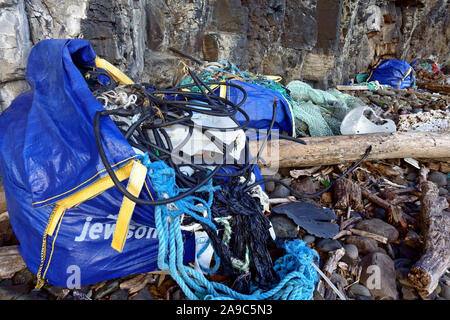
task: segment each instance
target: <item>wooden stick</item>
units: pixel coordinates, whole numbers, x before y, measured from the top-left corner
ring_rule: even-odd
[[[361,187],[361,192],[364,197],[386,210],[390,220],[392,221],[392,223],[401,225],[404,229],[407,226],[405,221],[404,220],[402,209],[398,206],[390,204],[390,203],[383,199],[373,194],[366,189]]]
[[[421,209],[421,215],[422,231],[425,241],[424,253],[420,259],[413,265],[408,276],[410,281],[422,297],[428,296],[436,289],[439,280],[450,266],[450,215],[444,211],[448,206],[448,202],[444,197],[440,197],[438,187],[433,183],[426,180],[427,169],[421,169],[421,186],[422,190]]]
[[[342,230],[332,238],[334,239],[332,240],[336,240],[344,236],[352,235],[351,234],[351,232],[347,230]]]
[[[361,192],[363,196],[372,202],[376,204],[382,208],[386,210],[389,210],[391,205],[388,202],[374,194],[370,192],[366,189],[362,187],[361,188]]]
[[[354,217],[349,219],[348,219],[342,222],[342,224],[340,226],[340,230],[344,230],[349,226],[358,222],[363,219],[360,217]]]
[[[403,189],[394,189],[392,192],[396,194],[407,193],[417,191],[417,188],[415,187],[407,187]]]
[[[275,198],[269,199],[269,203],[272,205],[286,203],[288,203],[296,201],[296,198],[294,196],[290,196],[286,198]]]
[[[340,91],[362,91],[369,90],[369,86],[365,85],[336,85],[335,88]]]
[[[382,236],[372,233],[361,230],[355,229],[350,229],[350,232],[357,235],[366,237],[371,238],[375,240],[384,244],[385,244],[389,241],[388,240],[386,237]]]
[[[345,178],[336,182],[336,183],[333,189],[333,199],[335,199],[334,209],[347,209],[349,206],[357,212],[363,211],[364,207],[362,201],[361,193],[361,189],[359,185],[350,179]]]
[[[337,264],[340,260],[345,254],[345,248],[341,248],[339,249],[328,253],[328,258],[322,270],[326,277],[330,277],[332,273],[336,270],[337,266]],[[318,293],[323,297],[324,297],[325,291],[325,286],[323,281],[321,280],[318,285],[317,290]]]

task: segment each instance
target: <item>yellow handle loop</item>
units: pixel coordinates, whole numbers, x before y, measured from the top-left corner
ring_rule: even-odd
[[[123,73],[116,67],[107,61],[101,58],[97,57],[96,56],[95,61],[96,67],[106,70],[114,79],[116,81],[120,83],[121,84],[134,84],[134,82]]]

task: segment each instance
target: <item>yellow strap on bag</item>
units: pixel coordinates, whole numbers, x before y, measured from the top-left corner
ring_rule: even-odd
[[[96,56],[95,61],[96,67],[106,70],[114,79],[116,81],[120,83],[121,84],[133,84],[134,82],[123,73],[116,67],[107,61],[101,58],[97,57]]]
[[[37,275],[37,279],[36,288],[39,289],[44,285],[46,273],[50,265],[53,254],[55,243],[62,220],[66,210],[77,206],[85,201],[95,197],[99,194],[114,186],[112,179],[108,176],[105,176],[87,187],[75,193],[68,197],[58,201],[53,209],[45,229],[43,239],[41,251],[41,260],[39,269]],[[141,164],[137,161],[133,159],[129,161],[122,167],[116,170],[115,173],[120,182],[132,176],[134,165],[136,163]],[[51,252],[44,272],[44,265],[47,254],[47,237],[55,235],[52,244]]]
[[[407,72],[404,77],[400,80],[399,79],[398,88],[400,89],[402,81],[404,81],[408,76],[411,72],[413,70],[412,67],[409,67],[408,71]]]
[[[120,210],[113,237],[111,247],[119,252],[122,252],[126,239],[128,232],[130,220],[135,207],[136,203],[124,196]],[[128,182],[127,191],[133,195],[133,196],[138,197],[144,185],[145,179],[147,175],[147,167],[136,161],[134,163],[132,171]]]
[[[226,85],[220,85],[220,97],[226,99],[227,89]]]

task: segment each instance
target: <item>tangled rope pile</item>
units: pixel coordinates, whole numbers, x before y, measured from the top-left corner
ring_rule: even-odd
[[[206,193],[209,201],[205,201],[201,198],[191,196],[164,206],[157,206],[155,212],[155,219],[160,243],[158,257],[158,267],[162,270],[169,270],[172,276],[189,299],[197,300],[201,297],[205,299],[217,299],[224,300],[229,299],[252,300],[276,299],[285,300],[308,300],[312,299],[314,288],[318,278],[317,273],[311,265],[319,260],[316,252],[305,246],[304,242],[298,239],[284,245],[286,252],[284,256],[276,261],[274,269],[282,279],[272,289],[265,291],[258,289],[247,295],[238,292],[220,283],[209,281],[202,273],[183,264],[184,249],[180,223],[181,216],[186,214],[215,228],[212,223],[210,210],[214,192],[220,187],[214,187],[210,183],[197,191],[197,193]],[[152,183],[159,196],[164,198],[176,196],[175,172],[161,161],[160,161],[147,164]],[[198,214],[206,210],[208,219]],[[201,206],[193,205],[197,201]]]

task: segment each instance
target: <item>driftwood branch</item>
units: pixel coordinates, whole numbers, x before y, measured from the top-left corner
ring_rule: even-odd
[[[422,231],[425,241],[424,253],[418,262],[413,265],[408,276],[409,280],[416,288],[421,296],[428,296],[436,289],[439,280],[450,266],[450,214],[444,210],[449,207],[446,199],[439,196],[439,190],[435,184],[425,180],[427,169],[422,169],[421,186],[422,190],[421,207],[421,217]]]
[[[342,222],[340,226],[340,230],[344,230],[348,227],[354,224],[355,224],[361,220],[363,219],[360,217],[352,217]]]
[[[336,240],[344,236],[352,235],[351,231],[346,230],[342,230],[331,239]]]
[[[427,83],[425,82],[418,82],[417,84],[419,88],[421,88],[426,89],[431,91],[436,92],[443,94],[450,95],[450,85],[446,84]]]
[[[363,156],[367,147],[372,146],[372,150],[367,159],[368,161],[372,160],[404,158],[427,159],[450,158],[450,135],[447,131],[442,133],[434,132],[397,132],[395,133],[384,133],[357,135],[347,135],[303,138],[307,145],[300,144],[289,140],[272,140],[268,142],[266,149],[262,154],[258,164],[262,167],[282,168],[340,164],[340,163],[357,161]],[[250,149],[252,154],[256,154],[263,141],[250,141]]]
[[[350,231],[351,233],[356,235],[370,238],[375,240],[381,243],[385,244],[388,242],[388,238],[369,232],[361,230],[355,229],[350,229]]]
[[[287,203],[293,202],[297,200],[296,199],[294,196],[289,196],[286,198],[275,198],[269,199],[269,203],[272,205]]]
[[[337,250],[329,253],[329,257],[322,270],[324,274],[328,277],[330,277],[332,273],[336,270],[337,266],[338,263],[345,254],[345,248],[341,248]],[[323,298],[325,295],[325,284],[323,280],[321,280],[318,285],[317,290],[317,291]]]
[[[404,228],[406,227],[406,223],[404,220],[403,214],[402,210],[400,206],[393,205],[381,198],[376,195],[373,194],[366,189],[361,187],[361,191],[362,195],[370,201],[376,204],[387,211],[388,217],[390,221],[394,224],[402,226]]]
[[[120,289],[128,290],[130,295],[131,295],[145,288],[146,285],[153,280],[153,276],[150,274],[141,274],[137,276],[120,284]]]

